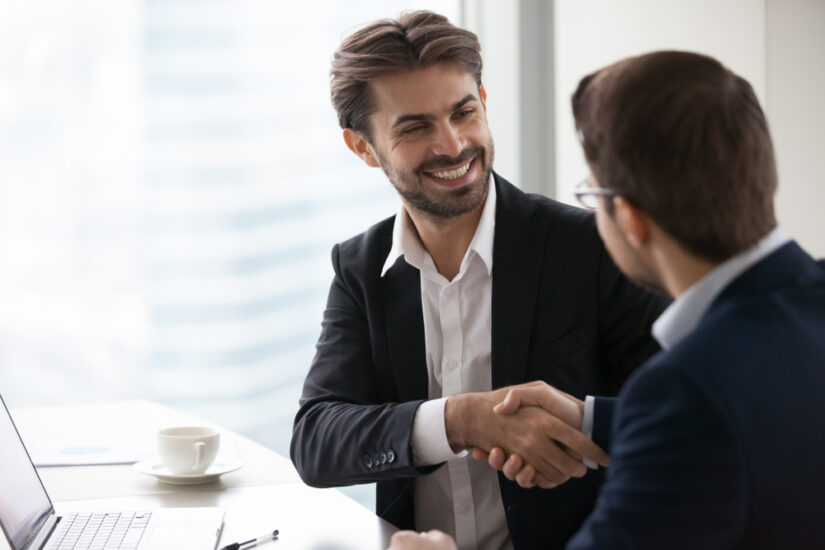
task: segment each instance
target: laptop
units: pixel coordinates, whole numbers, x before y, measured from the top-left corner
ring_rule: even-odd
[[[0,503],[0,526],[12,550],[168,550],[172,548],[184,548],[190,550],[214,550],[217,546],[224,523],[224,511],[219,508],[165,508],[126,512],[116,511],[58,516],[13,422],[4,401],[0,395]]]

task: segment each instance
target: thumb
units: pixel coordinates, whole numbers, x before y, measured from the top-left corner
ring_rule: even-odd
[[[494,408],[496,413],[513,414],[520,406],[537,406],[554,415],[570,426],[580,428],[583,414],[576,400],[567,396],[547,385],[513,388],[508,393],[504,401]],[[503,411],[498,410],[499,406]]]
[[[498,414],[508,415],[516,412],[522,404],[520,400],[519,394],[517,389],[510,389],[506,395],[504,400],[498,404],[493,409],[493,411]]]

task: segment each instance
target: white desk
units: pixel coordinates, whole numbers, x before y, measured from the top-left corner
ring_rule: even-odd
[[[290,461],[274,452],[218,425],[222,435],[220,454],[239,458],[245,464],[240,470],[224,475],[216,482],[194,486],[176,486],[162,483],[125,465],[111,465],[44,467],[38,470],[58,512],[192,506],[217,506],[226,509],[226,522],[220,545],[255,537],[277,528],[281,533],[279,539],[260,548],[354,550],[385,549],[396,528],[334,489],[312,489],[301,483]],[[162,427],[187,424],[210,425],[201,420],[144,400],[117,403],[11,410],[24,442],[34,449],[41,447],[52,438],[82,442],[110,441],[128,432],[151,448],[155,431]],[[4,548],[5,541],[0,540],[0,548]]]

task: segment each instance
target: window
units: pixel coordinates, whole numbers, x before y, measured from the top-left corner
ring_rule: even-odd
[[[331,245],[396,212],[397,199],[381,171],[368,169],[344,147],[329,98],[328,71],[331,55],[343,36],[374,18],[395,16],[403,9],[429,7],[458,22],[460,0],[420,2],[349,0],[299,3],[264,0],[174,0],[54,2],[40,0],[4,6],[0,32],[0,391],[12,406],[134,398],[148,398],[217,421],[287,455],[297,398],[314,350],[332,270],[329,259]]]

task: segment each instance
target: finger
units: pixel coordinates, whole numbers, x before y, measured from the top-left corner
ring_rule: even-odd
[[[488,454],[488,453],[477,447],[473,449],[472,454],[473,458],[477,460],[487,460],[489,455]]]
[[[512,414],[521,407],[530,405],[539,407],[559,418],[567,424],[577,429],[581,429],[582,411],[579,404],[559,392],[549,385],[543,385],[515,387],[509,390],[504,400],[494,407],[494,412],[502,414]]]
[[[515,388],[508,391],[503,401],[495,406],[493,409],[495,413],[508,415],[516,412],[520,406],[520,403],[518,393],[514,393]]]
[[[515,454],[511,454],[501,469],[502,473],[510,480],[515,480],[517,476],[526,465],[519,455]],[[532,480],[532,475],[528,478]]]
[[[494,407],[494,412],[501,414],[514,414],[521,406],[529,404],[521,401],[521,390],[529,388],[535,389],[543,387],[551,388],[544,381],[533,381],[528,383],[513,387],[507,393],[504,400]]]
[[[515,477],[515,481],[523,488],[531,488],[536,485],[534,479],[537,475],[534,468],[530,465],[526,465]]]
[[[539,454],[532,456],[528,456],[524,458],[525,462],[533,467],[536,472],[544,476],[548,481],[560,485],[568,480],[572,477],[556,466],[559,461],[558,457],[554,457],[548,460],[546,454]],[[555,448],[556,453],[562,452]]]
[[[412,542],[420,536],[417,532],[409,530],[403,530],[395,533],[391,538],[391,544],[390,548],[396,545],[401,545]]]
[[[558,484],[550,482],[549,480],[539,473],[536,473],[532,481],[539,487],[543,489],[550,489],[554,488],[558,486]]]
[[[604,467],[609,466],[610,460],[606,452],[578,430],[562,423],[549,421],[545,433],[559,444],[574,461],[580,462],[582,456],[588,457],[598,464]]]
[[[518,454],[524,459],[525,463],[530,464],[553,483],[562,483],[571,477],[582,477],[587,473],[587,469],[581,461],[572,457],[554,441],[553,437],[560,429],[573,430],[556,418],[550,417],[529,423],[534,426],[535,431],[522,439],[518,447],[510,450],[511,454]]]
[[[583,477],[587,472],[587,467],[579,460],[575,459],[557,445],[554,441],[548,440],[547,444],[539,453],[539,460],[528,459],[528,462],[534,465],[538,471],[542,472],[546,476],[552,481],[556,481],[560,483],[571,477]],[[566,478],[564,480],[554,477],[555,470],[559,472]]]
[[[562,442],[556,441],[556,443],[559,447],[561,449],[574,459],[577,461],[582,461],[582,456],[577,452],[573,449],[570,448]]]
[[[503,467],[507,458],[503,450],[497,447],[490,450],[488,461],[490,466],[497,470],[501,470]]]
[[[457,548],[455,542],[450,536],[439,530],[430,530],[422,535],[422,538],[431,540],[436,546],[429,546],[429,548],[441,550],[456,550]]]

